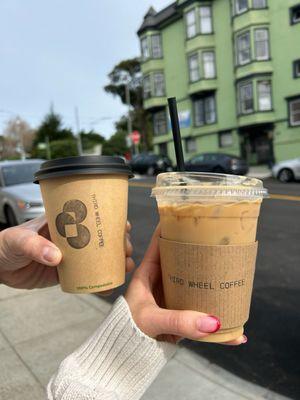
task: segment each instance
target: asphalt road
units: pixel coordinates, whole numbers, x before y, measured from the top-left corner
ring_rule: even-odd
[[[258,231],[259,251],[250,320],[246,326],[246,333],[249,339],[247,345],[236,348],[211,344],[199,343],[186,340],[184,345],[215,363],[245,379],[295,399],[300,399],[300,387],[299,383],[300,369],[300,315],[299,311],[300,297],[300,248],[299,244],[300,232],[300,183],[282,184],[270,179],[264,182],[271,193],[286,196],[297,200],[268,199],[263,203]],[[158,221],[155,200],[150,198],[150,187],[142,187],[149,184],[154,180],[143,180],[132,183],[139,186],[131,187],[129,195],[129,218],[133,226],[132,237],[135,250],[134,257],[138,265],[150,239],[152,232]],[[116,296],[121,292],[117,291]]]

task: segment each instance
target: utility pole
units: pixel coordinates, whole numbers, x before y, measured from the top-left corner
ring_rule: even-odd
[[[16,120],[17,130],[17,134],[19,138],[20,147],[21,159],[21,160],[25,160],[26,159],[26,155],[24,147],[24,142],[23,133],[21,131],[20,126],[21,122],[19,117],[17,117]]]
[[[132,124],[130,112],[130,92],[129,83],[129,79],[127,79],[125,85],[125,93],[126,103],[128,106],[127,125],[128,136],[129,138],[132,132]],[[132,143],[132,150],[133,154],[135,153],[134,149],[135,150],[133,142]]]
[[[77,143],[78,155],[81,156],[82,154],[82,146],[80,130],[80,125],[79,116],[78,107],[75,107],[74,112],[75,110],[75,117],[76,129]]]

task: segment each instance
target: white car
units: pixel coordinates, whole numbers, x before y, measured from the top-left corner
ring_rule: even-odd
[[[289,182],[291,181],[300,179],[300,158],[296,158],[291,160],[283,161],[278,163],[273,166],[272,171],[273,177],[277,178],[278,179],[282,182]]]
[[[14,226],[44,214],[44,208],[39,185],[33,184],[34,174],[39,168],[43,160],[34,159],[22,161],[18,160],[14,161],[6,161],[0,162],[0,222],[7,224],[9,226]]]

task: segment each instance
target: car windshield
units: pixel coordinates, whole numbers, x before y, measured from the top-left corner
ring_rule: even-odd
[[[9,186],[33,182],[34,177],[34,173],[38,170],[41,163],[36,162],[34,163],[29,163],[10,165],[2,167],[2,173],[4,181],[5,186]]]

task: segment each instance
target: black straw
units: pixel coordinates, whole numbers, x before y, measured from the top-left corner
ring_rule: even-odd
[[[185,171],[183,152],[182,145],[178,115],[176,97],[171,97],[173,98],[168,98],[169,111],[170,115],[172,129],[174,142],[175,150],[177,165],[177,170],[181,172]]]

